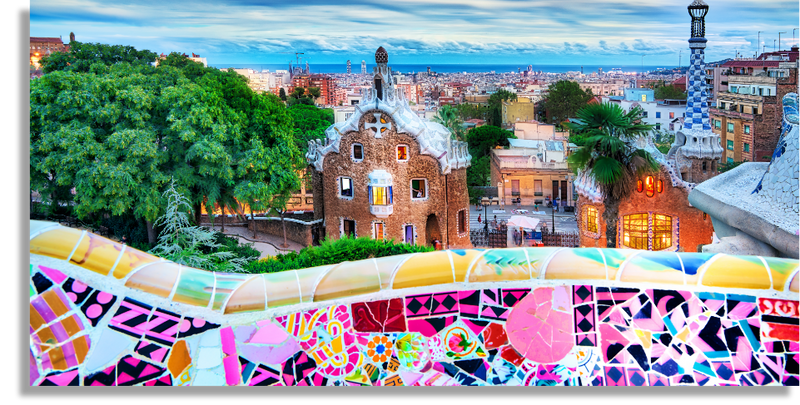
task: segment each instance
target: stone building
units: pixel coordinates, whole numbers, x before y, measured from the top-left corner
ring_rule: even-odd
[[[403,91],[392,82],[387,52],[381,46],[376,53],[376,64],[372,73],[372,87],[367,91],[351,116],[344,122],[335,123],[326,130],[326,139],[310,142],[307,157],[312,174],[315,219],[323,219],[326,237],[336,239],[343,235],[362,236],[421,244],[429,244],[438,239],[444,247],[453,248],[471,247],[469,236],[469,203],[465,171],[471,162],[466,143],[454,140],[449,130],[439,124],[424,120],[412,111]]]
[[[716,175],[718,164],[722,154],[718,136],[712,132],[709,122],[707,84],[705,79],[704,52],[706,41],[704,37],[704,19],[709,7],[700,0],[695,0],[689,7],[689,12],[692,17],[691,59],[689,73],[687,103],[683,128],[677,132],[675,142],[666,156],[655,148],[650,138],[643,138],[636,142],[637,147],[648,151],[659,164],[659,170],[655,173],[644,175],[637,179],[635,191],[620,203],[616,234],[617,248],[696,252],[701,245],[711,244],[713,235],[713,227],[709,216],[691,205],[687,196],[697,184]],[[582,247],[607,247],[606,225],[603,220],[604,206],[604,197],[596,183],[584,173],[580,173],[575,181],[575,187],[578,194],[579,227]]]
[[[30,45],[30,65],[35,67],[37,70],[40,67],[39,62],[42,58],[56,52],[67,52],[69,49],[69,45],[63,43],[62,38],[48,37],[30,37],[29,41]],[[75,39],[74,33],[70,33],[70,41],[74,41]]]

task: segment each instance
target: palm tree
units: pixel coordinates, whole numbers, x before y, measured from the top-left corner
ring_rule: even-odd
[[[641,122],[642,109],[637,107],[626,113],[619,105],[608,103],[586,105],[576,113],[578,120],[567,125],[572,132],[586,136],[586,143],[568,158],[569,165],[576,173],[583,172],[596,183],[604,198],[605,206],[603,217],[606,224],[607,247],[616,249],[616,240],[617,220],[621,201],[630,195],[636,187],[637,178],[644,173],[655,171],[660,166],[647,151],[635,147],[634,141],[648,133],[654,127]]]
[[[452,133],[455,139],[459,140],[463,140],[464,129],[462,126],[463,122],[460,117],[458,109],[450,105],[444,105],[438,109],[437,115],[433,117],[432,121],[439,123],[449,129]]]

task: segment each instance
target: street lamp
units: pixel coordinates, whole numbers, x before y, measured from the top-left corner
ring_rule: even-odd
[[[491,200],[487,199],[486,200],[482,199],[481,200],[481,204],[484,208],[484,229],[487,234],[488,234],[488,222],[487,207],[491,204]]]

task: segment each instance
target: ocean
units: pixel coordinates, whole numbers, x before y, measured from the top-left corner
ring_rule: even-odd
[[[393,71],[400,73],[426,72],[429,65],[432,72],[445,73],[456,73],[460,72],[475,73],[491,72],[502,73],[514,72],[527,70],[527,64],[523,65],[455,64],[389,64]],[[604,72],[608,72],[617,67],[624,72],[641,72],[654,71],[660,68],[671,69],[675,66],[631,65],[583,65],[584,74],[589,74],[602,68]],[[268,64],[211,64],[210,66],[221,69],[232,68],[247,68],[259,71],[268,70],[273,72],[277,70],[288,70],[288,64]],[[572,71],[577,72],[581,71],[581,65],[535,65],[531,66],[534,72],[564,73]],[[339,64],[309,64],[311,73],[346,73],[346,63]],[[362,67],[360,63],[353,63],[351,68],[353,73],[360,73]],[[367,64],[367,72],[371,74],[374,64]],[[304,69],[305,64],[301,64]]]

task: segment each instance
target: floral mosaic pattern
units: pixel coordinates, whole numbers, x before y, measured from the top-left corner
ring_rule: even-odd
[[[649,288],[597,287],[583,283],[542,286],[448,291],[329,306],[247,323],[214,323],[97,289],[47,266],[31,266],[30,311],[30,385],[66,386],[161,385],[230,386],[349,385],[398,386],[486,385],[639,386],[682,385],[799,385],[798,301],[745,295]]]

